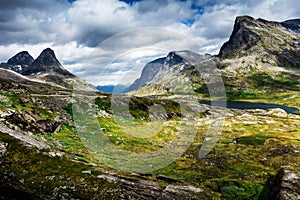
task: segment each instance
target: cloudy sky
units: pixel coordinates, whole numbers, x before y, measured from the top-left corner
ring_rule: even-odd
[[[268,20],[281,21],[293,18],[300,18],[299,0],[159,0],[38,0],[0,0],[0,62],[5,62],[11,57],[20,51],[27,50],[35,59],[43,49],[49,47],[55,51],[58,58],[66,68],[78,76],[95,85],[122,84],[128,84],[134,81],[140,74],[142,67],[148,62],[158,57],[165,56],[169,51],[189,49],[201,53],[217,54],[221,46],[229,38],[236,16],[250,15],[256,18],[263,18]]]

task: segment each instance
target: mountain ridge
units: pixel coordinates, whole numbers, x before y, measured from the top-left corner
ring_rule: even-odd
[[[173,74],[161,73],[160,79],[152,79],[147,82],[151,83],[143,86],[129,94],[141,96],[157,94],[172,94],[172,91],[178,91],[176,84],[185,84],[184,80],[179,81],[180,77],[189,77],[189,81],[198,95],[203,95],[208,92],[201,74],[198,73],[203,71],[203,67],[207,67],[206,60],[219,69],[223,79],[225,87],[228,92],[228,98],[231,98],[241,91],[248,91],[245,93],[255,93],[263,91],[285,90],[290,90],[297,89],[299,84],[300,68],[300,34],[285,27],[283,23],[294,24],[299,22],[296,19],[284,22],[275,22],[262,19],[255,19],[249,16],[238,16],[235,21],[232,33],[228,41],[223,44],[218,55],[212,57],[198,63],[193,67],[187,67],[183,70],[180,70]]]
[[[84,81],[77,77],[62,66],[62,65],[58,60],[53,50],[48,47],[41,52],[39,56],[35,59],[26,51],[22,51],[18,53],[11,58],[5,63],[0,63],[0,68],[13,71],[21,75],[34,82],[47,83],[53,86],[63,88],[80,90],[84,89],[91,90],[96,90],[92,88]]]
[[[210,57],[212,56],[208,54],[202,55],[196,53],[188,50],[184,50],[180,51],[173,51],[169,53],[166,57],[158,58],[146,64],[142,71],[140,78],[139,78],[131,85],[122,92],[126,93],[131,91],[136,90],[142,87],[157,81],[161,80],[166,74],[170,75],[178,73],[186,67],[187,67]]]

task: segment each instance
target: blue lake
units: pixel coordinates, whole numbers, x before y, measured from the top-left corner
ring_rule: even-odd
[[[274,104],[255,103],[250,102],[232,101],[224,102],[226,101],[212,101],[214,102],[208,101],[200,101],[201,104],[203,104],[218,107],[234,109],[240,109],[244,110],[249,109],[261,109],[265,110],[275,108],[279,108],[284,110],[288,113],[293,114],[298,114],[299,112],[300,111],[296,108],[290,107]]]

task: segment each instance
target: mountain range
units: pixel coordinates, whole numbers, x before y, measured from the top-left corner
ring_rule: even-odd
[[[86,90],[93,90],[85,82],[74,75],[64,68],[58,60],[53,50],[49,48],[47,48],[42,51],[40,55],[35,59],[26,51],[19,52],[5,63],[0,63],[0,68],[8,70],[13,71],[33,81],[41,82],[67,89],[72,89],[74,88]]]
[[[255,93],[257,89],[270,90],[274,90],[274,88],[281,88],[282,90],[292,88],[296,89],[298,85],[297,79],[300,77],[300,49],[299,20],[289,20],[281,23],[269,21],[261,19],[255,19],[249,16],[241,16],[236,19],[233,30],[229,40],[222,46],[218,55],[212,56],[208,55],[204,56],[187,51],[179,52],[172,52],[165,58],[161,58],[148,63],[144,68],[140,78],[124,91],[131,94],[144,96],[158,94],[162,95],[178,91],[178,84],[185,84],[180,82],[177,77],[189,77],[192,86],[198,94],[208,93],[205,84],[198,71],[204,70],[200,66],[208,62],[218,67],[222,75],[225,86],[229,97],[233,96],[242,91],[250,93]],[[179,82],[175,83],[176,78]],[[196,67],[192,66],[197,63]]]

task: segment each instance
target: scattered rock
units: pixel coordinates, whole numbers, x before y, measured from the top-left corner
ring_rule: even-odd
[[[276,109],[269,109],[267,113],[266,114],[273,117],[284,118],[288,117],[288,115],[285,110],[278,108],[274,108]]]
[[[253,115],[246,113],[245,113],[240,116],[236,116],[236,119],[242,121],[251,121],[256,119],[257,118]]]
[[[91,176],[92,172],[91,170],[85,170],[81,172],[84,174],[90,174]]]
[[[4,157],[8,155],[7,147],[8,145],[9,144],[0,142],[0,158]]]
[[[248,126],[251,125],[256,125],[258,123],[254,121],[244,121],[243,124],[244,125]]]

